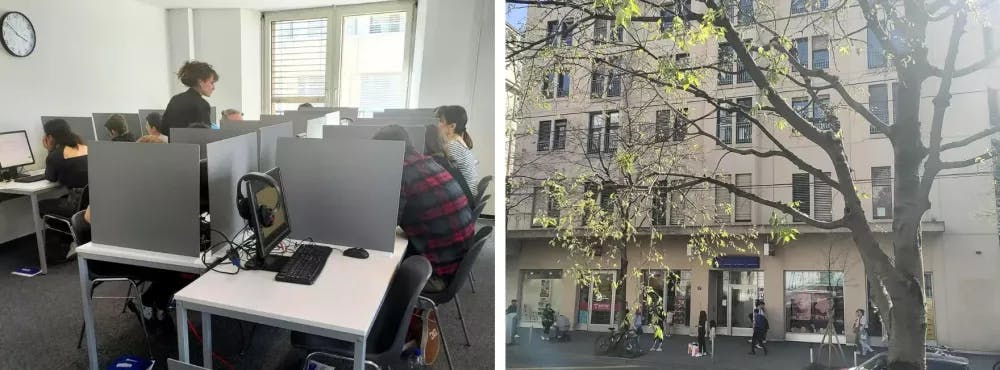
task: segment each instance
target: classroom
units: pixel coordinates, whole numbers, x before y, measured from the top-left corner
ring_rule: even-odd
[[[7,0],[0,3],[0,101],[9,102],[0,108],[0,271],[0,305],[0,369],[330,369],[403,368],[456,369],[492,368],[494,361],[494,116],[494,3],[484,0],[76,0]]]

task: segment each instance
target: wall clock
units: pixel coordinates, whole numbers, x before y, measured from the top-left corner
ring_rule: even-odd
[[[25,57],[29,55],[34,51],[36,44],[36,35],[34,27],[28,18],[23,14],[19,12],[6,12],[0,19],[0,44],[12,55],[19,57]]]

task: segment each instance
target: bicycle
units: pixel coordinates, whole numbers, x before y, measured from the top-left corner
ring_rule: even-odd
[[[617,355],[630,358],[638,356],[641,352],[638,341],[638,336],[632,329],[620,330],[616,330],[612,327],[609,334],[598,337],[595,341],[595,355],[606,355],[616,351]]]
[[[998,361],[993,365],[992,369],[995,370],[1000,370],[1000,361]]]
[[[930,353],[941,355],[950,355],[955,350],[952,348],[947,346],[941,345],[934,346],[930,345],[925,345],[925,352]]]

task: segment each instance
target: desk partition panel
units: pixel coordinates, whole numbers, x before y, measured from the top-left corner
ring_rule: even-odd
[[[97,140],[97,135],[93,119],[92,117],[79,117],[57,116],[41,116],[41,121],[43,125],[46,122],[53,119],[65,119],[73,132],[80,136],[87,145]]]
[[[253,128],[248,128],[217,130],[201,128],[171,128],[170,143],[180,143],[197,144],[200,146],[202,155],[201,159],[207,158],[207,143],[213,142],[257,131]]]
[[[364,118],[360,118],[354,121],[352,124],[359,125],[389,125],[394,124],[402,126],[421,126],[421,127],[432,124],[438,124],[438,119],[432,117],[428,118],[402,117],[386,117]]]
[[[139,109],[138,112],[140,123],[142,135],[148,135],[147,124],[148,124],[147,119],[148,115],[152,113],[157,113],[161,116],[161,120],[163,114],[165,110],[161,109]]]
[[[401,142],[368,140],[279,138],[277,155],[288,212],[292,239],[312,238],[315,242],[392,252],[397,222],[404,147]]]
[[[259,129],[259,167],[262,171],[266,171],[277,166],[276,154],[277,152],[277,143],[278,139],[283,137],[288,138],[294,137],[291,122],[281,122],[283,123],[272,124]]]
[[[437,108],[411,108],[409,109],[386,109],[382,112],[378,112],[374,113],[375,118],[376,117],[382,116],[387,117],[409,116],[422,117],[434,117],[434,110]]]
[[[353,125],[349,126],[323,126],[323,139],[372,139],[377,132],[385,126]],[[425,138],[426,128],[422,126],[402,126],[406,130],[411,143],[418,152],[424,152],[425,146]]]
[[[199,146],[192,144],[152,144],[117,142],[93,142],[89,148],[89,167],[90,201],[92,216],[92,240],[97,243],[129,248],[196,257],[200,253],[199,232]]]
[[[358,118],[359,108],[355,107],[303,107],[298,109],[299,111],[306,112],[321,112],[326,113],[339,112],[339,118],[349,118],[353,120]]]
[[[235,238],[237,232],[243,228],[244,221],[239,215],[236,208],[236,185],[239,178],[249,172],[258,172],[258,139],[255,131],[241,135],[227,138],[207,143],[207,162],[209,193],[209,202],[212,228],[221,232],[230,238]],[[221,235],[213,232],[211,238],[213,246],[223,241]]]
[[[307,121],[325,117],[326,113],[321,111],[317,112],[307,111],[285,111],[283,114],[286,118],[291,119],[293,123],[293,133],[296,134],[306,133],[307,129]]]
[[[97,135],[97,139],[101,141],[110,141],[111,137],[110,133],[104,126],[107,121],[112,115],[117,114],[124,116],[129,132],[137,139],[144,131],[141,127],[140,119],[138,113],[93,113],[93,122]]]

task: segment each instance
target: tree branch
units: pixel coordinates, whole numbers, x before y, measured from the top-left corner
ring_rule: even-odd
[[[953,149],[965,146],[983,138],[987,137],[993,134],[1000,133],[1000,126],[992,126],[991,128],[981,131],[963,139],[953,142],[948,143],[941,145],[940,151],[944,151],[946,150]]]

